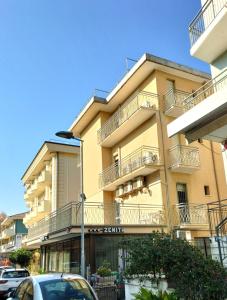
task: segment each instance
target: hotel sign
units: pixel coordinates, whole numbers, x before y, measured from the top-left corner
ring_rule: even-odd
[[[90,233],[112,233],[110,234],[115,233],[123,233],[124,231],[125,230],[121,227],[91,227],[93,228],[89,228],[88,231]]]

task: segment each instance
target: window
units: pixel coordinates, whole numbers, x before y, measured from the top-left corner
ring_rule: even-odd
[[[26,287],[25,294],[24,292],[23,300],[33,300],[33,286],[31,281],[28,281],[28,283]]]
[[[60,279],[47,280],[39,283],[40,285],[43,297],[44,300],[54,300],[63,299],[67,300],[76,299],[82,299],[95,300],[93,293],[87,283],[83,279],[67,278],[58,278]]]
[[[204,188],[204,192],[206,196],[210,195],[210,189],[208,185],[205,185]]]
[[[15,299],[19,299],[19,300],[23,299],[24,293],[25,295],[25,291],[28,285],[29,280],[24,280],[18,287],[15,293],[14,297]]]
[[[176,185],[178,200],[179,205],[186,205],[188,204],[187,193],[187,188],[186,184],[181,183],[177,183]]]
[[[4,272],[4,275],[3,273],[2,278],[21,278],[30,276],[28,271],[24,270],[20,270],[22,271],[8,271]]]

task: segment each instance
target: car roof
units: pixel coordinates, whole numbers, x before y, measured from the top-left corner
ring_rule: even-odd
[[[50,274],[45,274],[30,276],[30,278],[34,281],[39,283],[42,282],[51,280],[62,279],[60,278],[69,279],[80,279],[87,280],[79,275],[75,274],[57,273],[48,273]]]
[[[5,268],[3,269],[5,272],[14,271],[27,271],[27,269],[21,268]]]

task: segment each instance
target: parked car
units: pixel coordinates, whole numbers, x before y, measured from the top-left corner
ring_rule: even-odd
[[[30,276],[29,272],[25,269],[5,268],[1,270],[0,275],[0,297],[2,298],[6,297],[9,292],[14,289],[18,287],[18,286],[26,277]]]
[[[15,291],[9,293],[9,297],[8,300],[73,300],[98,300],[98,298],[94,291],[88,282],[82,277],[78,275],[73,274],[53,273],[51,274],[46,274],[33,276],[29,277],[22,282]]]

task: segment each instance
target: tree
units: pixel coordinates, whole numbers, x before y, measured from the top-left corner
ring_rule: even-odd
[[[158,282],[163,274],[164,274],[168,282],[173,284],[178,297],[190,300],[205,300],[209,299],[216,300],[221,300],[227,298],[227,286],[226,279],[227,275],[225,269],[217,262],[203,256],[199,249],[190,245],[187,241],[179,239],[173,239],[170,235],[155,232],[142,238],[127,240],[122,242],[122,246],[126,249],[128,253],[126,275],[128,277],[137,275],[142,280],[146,278]]]
[[[12,252],[9,256],[9,260],[14,264],[18,264],[22,267],[27,267],[29,264],[32,257],[32,252],[23,248],[21,248]]]

